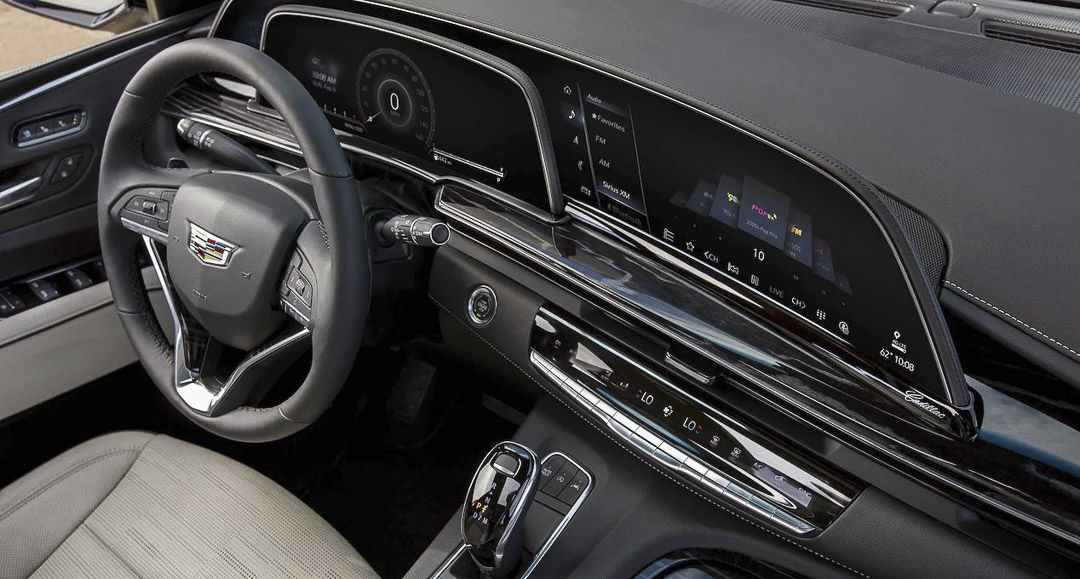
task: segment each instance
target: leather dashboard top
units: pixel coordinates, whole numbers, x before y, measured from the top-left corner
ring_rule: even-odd
[[[1076,362],[1080,362],[1080,304],[1074,286],[1080,279],[1080,200],[1080,161],[1080,117],[1072,113],[894,59],[728,13],[670,0],[546,0],[540,3],[529,0],[396,0],[388,2],[495,29],[505,35],[529,38],[615,66],[650,84],[659,85],[761,125],[788,139],[835,158],[928,217],[943,233],[949,252],[944,291],[952,291]]]

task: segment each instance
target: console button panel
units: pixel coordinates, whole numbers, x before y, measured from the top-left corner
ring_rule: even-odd
[[[842,474],[831,473],[770,436],[753,430],[732,416],[688,392],[665,377],[583,331],[576,324],[545,308],[535,317],[530,356],[532,365],[610,431],[671,475],[726,503],[796,535],[811,535],[825,528],[846,508],[858,491]],[[574,476],[561,467],[542,488],[564,485]]]

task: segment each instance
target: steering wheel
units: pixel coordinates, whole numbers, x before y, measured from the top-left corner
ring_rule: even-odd
[[[119,316],[138,356],[156,385],[179,411],[204,429],[233,440],[259,442],[283,438],[314,422],[331,403],[348,377],[359,347],[370,302],[370,252],[361,203],[349,164],[325,116],[302,85],[273,59],[243,44],[215,39],[195,39],[176,44],[150,59],[128,84],[112,117],[102,154],[98,217],[103,258]],[[143,144],[169,92],[181,82],[201,73],[227,74],[250,84],[273,106],[292,130],[308,165],[304,178],[225,171],[160,168],[147,161]],[[171,310],[175,332],[171,345],[151,309],[137,257],[139,246],[147,249]],[[311,366],[301,386],[286,399],[273,407],[254,407],[277,376],[311,346]]]

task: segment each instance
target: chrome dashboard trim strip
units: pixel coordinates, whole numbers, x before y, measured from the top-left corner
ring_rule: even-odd
[[[673,254],[648,233],[623,223],[583,204],[571,198],[567,206],[567,213],[575,217],[581,217],[591,223],[600,223],[619,238],[628,240],[630,244],[661,260],[668,265],[692,276],[699,281],[747,304],[754,310],[760,309],[761,305],[746,298],[746,294],[728,284],[733,283],[755,295],[761,296],[770,307],[777,307],[792,317],[801,321],[802,317],[785,303],[772,300],[761,291],[740,280],[721,274],[708,274],[707,270],[720,271],[693,255]],[[933,403],[948,416],[948,421],[953,424],[965,420],[960,413],[950,405],[913,387],[905,385],[905,390],[901,391],[888,383],[880,376],[862,369],[814,342],[813,347],[852,375],[870,383],[880,390],[894,393],[894,398],[902,397],[905,392],[914,392]],[[802,325],[827,340],[835,340],[855,349],[848,341],[811,323]]]
[[[456,184],[479,192],[513,206],[517,209],[548,222],[552,221],[552,216],[529,206],[501,191],[481,182],[452,175],[442,175],[430,172],[405,161],[347,142],[340,142],[341,147],[347,151],[368,159],[406,172],[420,178],[433,185],[444,184]],[[185,116],[231,134],[236,135],[291,154],[302,156],[302,152],[297,143],[278,137],[267,132],[241,125],[220,117],[205,113],[176,108],[163,111],[176,117]],[[279,117],[249,108],[252,113],[277,118]],[[166,101],[166,107],[175,106]],[[341,137],[341,131],[334,131]],[[274,159],[273,163],[282,163]]]
[[[591,333],[545,306],[541,306],[537,314],[555,321],[591,342],[632,367],[644,376],[669,390],[714,414],[721,416],[729,422],[753,433],[755,429],[733,417],[727,412],[695,395],[637,361],[622,351],[612,346],[608,340],[600,339]],[[816,481],[812,484],[802,481],[813,488],[824,498],[839,507],[846,507],[853,501],[857,491],[849,495],[823,481]],[[550,361],[537,351],[530,349],[530,361],[535,363],[539,357],[541,367]],[[561,378],[560,383],[572,382],[586,388],[580,382],[567,375]]]
[[[607,431],[642,451],[648,460],[688,484],[696,485],[708,477],[714,484],[702,484],[715,498],[723,497],[732,498],[729,494],[732,485],[751,494],[729,478],[725,473],[719,472],[686,453],[681,458],[663,449],[667,440],[632,417],[613,409],[610,411],[601,407],[602,399],[590,400],[582,392],[586,387],[554,366],[536,350],[530,350],[530,361],[537,372],[545,376],[569,398],[576,402],[602,424]],[[776,509],[770,505],[771,511],[760,505],[744,501],[728,500],[733,508],[748,510],[763,521],[771,523],[798,536],[807,536],[821,529],[799,518],[791,516],[775,518]],[[827,485],[822,484],[815,487],[828,489],[822,496],[845,508],[851,499]],[[695,403],[699,403],[716,414],[728,417],[724,413],[695,399]],[[645,373],[652,374],[634,362],[619,355]],[[543,314],[565,322],[542,307]],[[665,380],[663,384],[682,394],[684,393]],[[632,431],[628,428],[627,421],[635,427]],[[839,497],[845,502],[838,502]]]

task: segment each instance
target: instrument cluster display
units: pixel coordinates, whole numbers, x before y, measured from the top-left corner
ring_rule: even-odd
[[[263,51],[285,66],[306,87],[337,130],[390,149],[413,165],[437,175],[448,174],[468,178],[505,192],[531,206],[551,211],[535,126],[523,89],[508,76],[440,47],[359,22],[329,19],[306,13],[272,13],[264,30]]]

